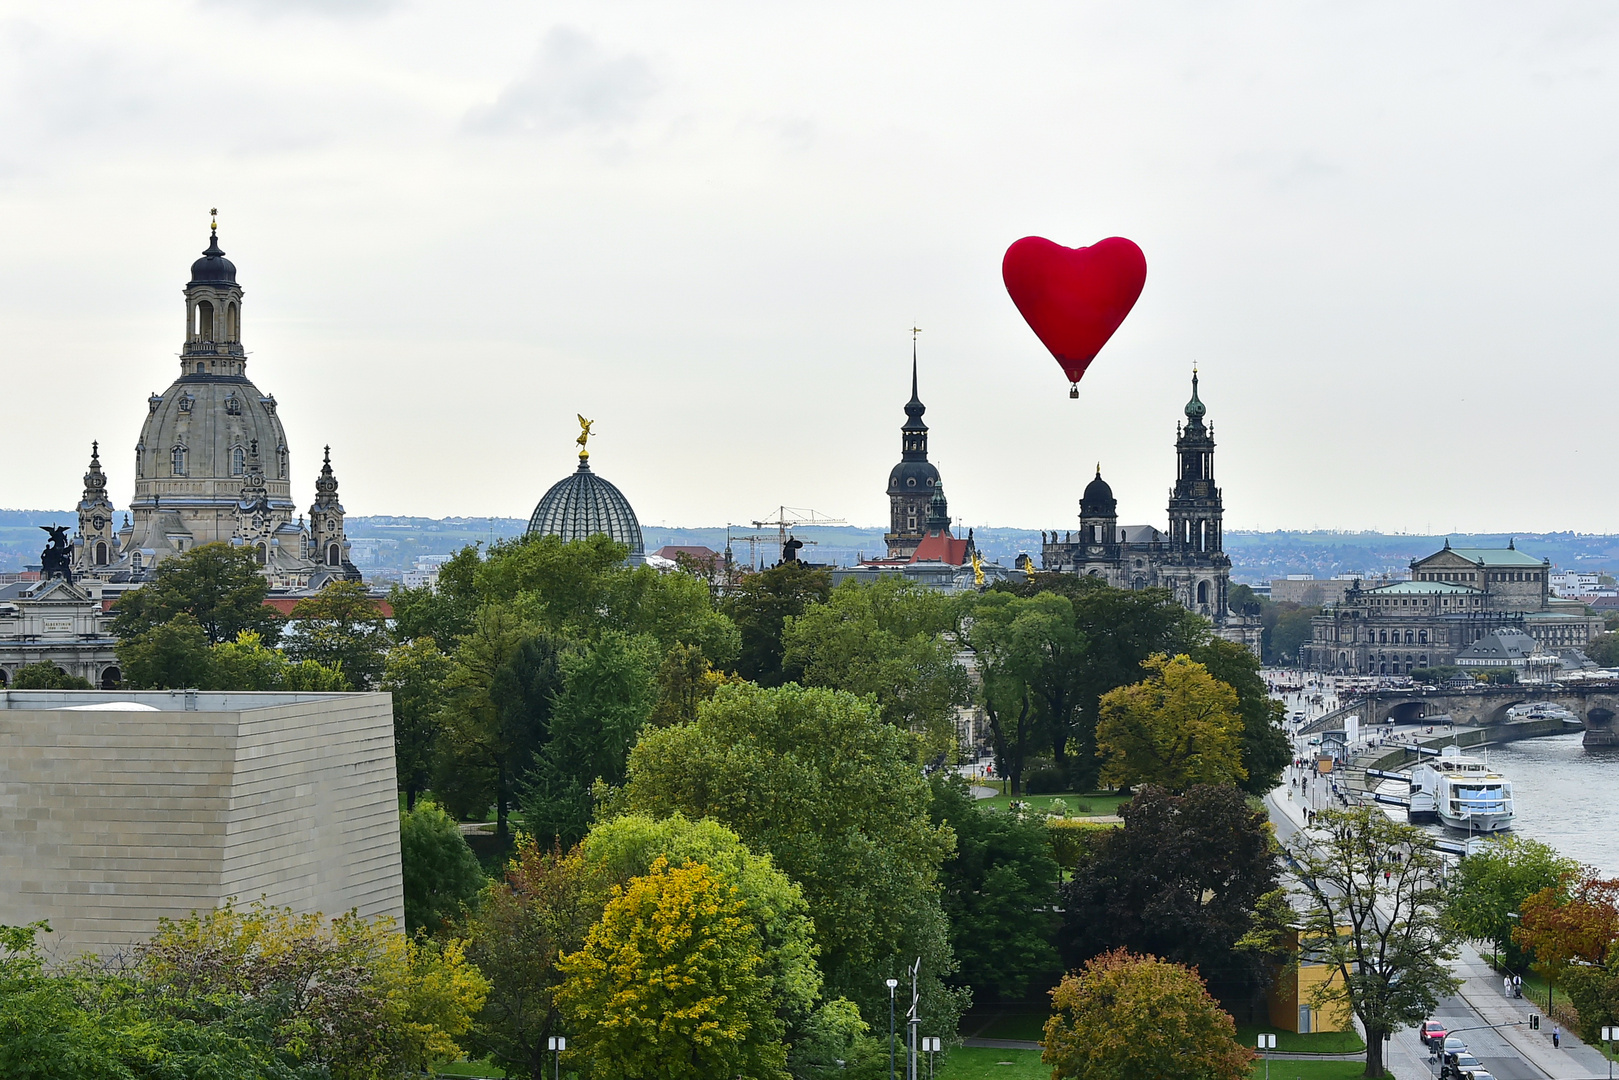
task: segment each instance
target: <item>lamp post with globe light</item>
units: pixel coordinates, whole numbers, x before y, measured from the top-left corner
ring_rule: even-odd
[[[898,983],[897,978],[890,978],[886,980],[886,985],[890,991],[890,1080],[897,1080],[895,1039],[896,1035],[895,1024],[896,1019],[895,1008],[896,1004],[895,993]]]

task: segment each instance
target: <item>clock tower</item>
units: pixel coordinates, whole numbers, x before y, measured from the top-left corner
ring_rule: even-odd
[[[107,494],[107,479],[99,460],[99,444],[93,442],[91,459],[84,480],[84,493],[77,507],[79,540],[74,569],[77,575],[96,576],[110,571],[117,558],[113,507]]]

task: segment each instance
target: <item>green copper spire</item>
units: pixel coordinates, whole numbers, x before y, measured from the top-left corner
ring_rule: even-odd
[[[1192,397],[1185,407],[1185,414],[1189,421],[1201,421],[1206,413],[1206,407],[1198,397],[1198,379],[1197,370],[1195,364],[1192,379]]]

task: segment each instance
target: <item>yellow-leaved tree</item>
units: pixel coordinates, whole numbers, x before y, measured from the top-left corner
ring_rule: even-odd
[[[561,958],[562,982],[555,999],[576,1034],[569,1050],[589,1059],[594,1073],[631,1080],[700,1080],[741,1075],[760,1080],[786,1080],[783,1022],[775,1015],[760,935],[747,918],[738,890],[702,862],[673,868],[660,856],[647,874],[615,887],[601,917],[589,931],[583,949]]]
[[[461,1057],[460,1039],[485,1000],[488,984],[465,958],[462,942],[411,941],[402,935],[391,918],[365,919],[351,913],[328,921],[320,914],[301,915],[258,902],[244,909],[232,904],[179,921],[163,920],[156,936],[136,948],[138,975],[178,1008],[198,1008],[194,1021],[205,1022],[208,1010],[234,998],[262,1008],[272,1045],[295,1064],[319,1067],[336,1080],[372,1080],[430,1069]]]
[[[1179,794],[1195,784],[1234,784],[1248,775],[1242,763],[1243,723],[1235,690],[1185,655],[1170,657],[1157,653],[1142,663],[1150,677],[1138,683],[1114,689],[1101,697],[1096,739],[1098,753],[1103,759],[1102,782],[1115,786],[1155,783]]]
[[[1138,1077],[1174,1077],[1178,1080],[1247,1080],[1253,1053],[1237,1042],[1234,1022],[1209,993],[1195,970],[1148,955],[1134,955],[1120,948],[1092,958],[1079,973],[1068,974],[1051,992],[1052,1014],[1045,1027],[1042,1061],[1053,1067],[1053,1075],[1070,1080],[1114,1080]]]

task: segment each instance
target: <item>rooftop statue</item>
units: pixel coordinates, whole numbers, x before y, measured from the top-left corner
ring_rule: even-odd
[[[71,555],[67,538],[67,526],[38,526],[49,534],[50,540],[41,553],[41,573],[43,578],[60,577],[70,582],[72,578],[71,563]]]

